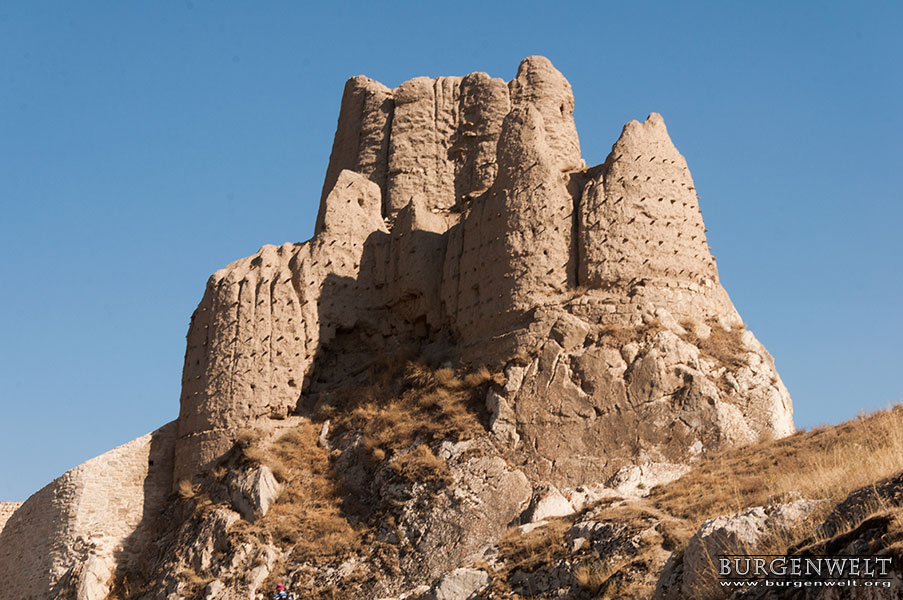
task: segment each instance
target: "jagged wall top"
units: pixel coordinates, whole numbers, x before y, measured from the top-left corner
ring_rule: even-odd
[[[496,149],[504,118],[513,108],[532,104],[541,113],[552,161],[563,170],[573,170],[582,166],[579,142],[573,118],[574,100],[570,84],[547,58],[532,55],[521,62],[516,77],[508,83],[478,71],[463,77],[415,78],[392,90],[364,76],[352,77],[346,84],[333,147],[321,197],[322,204],[343,170],[350,170],[363,174],[378,185],[383,195],[383,215],[391,221],[415,198],[422,200],[428,210],[438,213],[461,212],[469,200],[490,188],[497,174]],[[320,231],[325,207],[321,206],[315,231]]]

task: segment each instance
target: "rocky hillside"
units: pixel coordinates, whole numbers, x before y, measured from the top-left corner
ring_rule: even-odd
[[[546,58],[527,57],[509,82],[478,72],[463,77],[415,78],[392,90],[363,76],[347,82],[313,237],[305,243],[268,246],[212,275],[188,330],[179,415],[171,424],[73,469],[13,510],[0,535],[0,598],[241,599],[261,597],[278,581],[288,581],[306,597],[341,598],[593,597],[697,597],[708,584],[699,557],[705,519],[751,509],[763,533],[822,513],[854,479],[807,488],[791,448],[814,448],[831,433],[794,435],[790,398],[767,351],[746,328],[718,279],[692,178],[658,114],[627,124],[603,164],[588,167],[581,157],[571,86]],[[788,472],[795,485],[775,483]]]
[[[710,454],[688,468],[665,471],[643,466],[630,467],[602,484],[570,488],[535,487],[504,461],[486,427],[489,416],[481,401],[507,382],[484,371],[459,377],[447,369],[431,371],[411,362],[396,376],[374,375],[375,381],[363,388],[347,389],[341,413],[322,406],[314,419],[300,417],[269,435],[243,437],[235,450],[198,483],[181,487],[164,520],[169,523],[156,547],[138,562],[141,568],[118,572],[112,598],[246,598],[281,581],[310,598],[384,598],[392,600],[562,598],[728,598],[734,590],[722,587],[711,558],[719,554],[773,554],[790,556],[875,554],[891,558],[893,567],[878,596],[846,590],[802,590],[797,598],[901,597],[903,574],[903,406],[850,422]],[[772,595],[751,587],[736,598],[786,598],[786,589]]]

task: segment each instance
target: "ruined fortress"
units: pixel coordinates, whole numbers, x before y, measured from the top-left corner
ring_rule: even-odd
[[[661,115],[628,123],[603,164],[587,167],[581,157],[570,85],[546,58],[528,57],[509,83],[480,72],[461,77],[415,78],[393,90],[360,75],[346,84],[313,238],[304,243],[267,246],[213,274],[188,329],[179,419],[157,431],[80,466],[45,487],[12,513],[0,533],[0,581],[0,599],[65,597],[102,598],[114,567],[154,537],[149,525],[177,482],[195,477],[231,448],[240,432],[304,413],[311,400],[363,373],[376,357],[404,346],[429,360],[490,367],[507,375],[505,390],[492,394],[490,427],[500,454],[526,474],[532,484],[578,485],[602,482],[631,465],[678,465],[725,444],[742,444],[793,432],[791,401],[767,352],[746,329],[720,283],[687,163],[672,144]]]

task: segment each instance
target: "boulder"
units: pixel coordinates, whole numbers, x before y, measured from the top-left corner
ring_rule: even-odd
[[[487,587],[489,582],[489,576],[485,571],[469,568],[458,568],[444,575],[439,579],[426,596],[427,600],[469,600],[476,597],[477,593]]]
[[[241,473],[230,482],[232,505],[246,521],[253,522],[259,517],[265,516],[271,505],[278,497],[283,489],[269,468],[265,466],[260,466]]]
[[[525,513],[525,520],[530,523],[534,523],[557,517],[563,517],[574,513],[575,509],[569,500],[554,486],[547,486],[534,494],[531,505]]]
[[[678,565],[673,561],[662,573],[661,580],[672,584],[667,587],[663,582],[655,598],[683,598],[690,597],[702,600],[722,597],[723,591],[718,584],[718,563],[720,555],[741,554],[754,554],[762,543],[770,536],[780,535],[803,523],[820,504],[816,501],[801,499],[792,502],[765,507],[761,506],[750,508],[735,514],[716,517],[703,523],[687,544],[683,554],[679,589],[674,584],[672,573]]]

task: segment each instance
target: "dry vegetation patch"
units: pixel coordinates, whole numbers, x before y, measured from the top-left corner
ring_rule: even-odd
[[[503,570],[496,572],[497,576],[505,577],[510,573],[518,570],[527,572],[531,572],[537,568],[549,563],[555,558],[567,554],[564,534],[574,521],[573,517],[566,517],[552,520],[547,524],[526,533],[522,533],[517,526],[510,528],[498,543],[499,556],[504,559]]]
[[[785,438],[720,452],[697,463],[694,469],[676,481],[653,490],[649,498],[662,510],[697,524],[719,515],[733,513],[752,506],[763,505],[786,496],[789,492],[797,492],[806,498],[827,500],[829,508],[855,490],[903,470],[903,405],[832,427],[823,427],[807,432],[800,432]]]
[[[632,327],[628,326],[608,325],[602,328],[599,333],[599,339],[602,344],[618,349],[628,344],[640,342],[649,339],[656,333],[665,329],[663,325],[657,320],[651,320],[641,325]]]
[[[377,368],[371,375],[369,385],[344,391],[334,396],[331,402],[319,404],[314,409],[315,419],[323,420],[330,417],[335,435],[349,434],[359,435],[374,465],[388,459],[398,477],[409,482],[426,481],[442,484],[449,483],[448,467],[433,452],[437,444],[444,440],[459,441],[472,438],[485,433],[488,416],[485,405],[485,395],[489,385],[502,385],[503,379],[483,367],[459,377],[451,368],[433,369],[420,362],[408,362],[399,372],[389,368]]]
[[[393,505],[378,497],[349,497],[369,490],[369,481],[356,481],[352,492],[335,466],[340,452],[317,445],[321,427],[328,418],[331,439],[358,439],[366,457],[366,477],[372,477],[382,464],[395,482],[408,485],[425,484],[435,492],[452,483],[449,467],[433,451],[444,440],[461,441],[485,433],[486,414],[485,397],[488,386],[503,384],[503,379],[484,368],[460,375],[448,368],[433,369],[422,363],[389,361],[374,367],[366,385],[348,386],[329,395],[313,406],[312,418],[271,443],[250,439],[243,444],[243,460],[267,465],[284,485],[284,492],[263,519],[253,525],[241,524],[242,534],[271,538],[290,553],[273,577],[291,564],[332,562],[351,554],[377,553],[381,565],[397,564],[398,547],[375,541],[375,530],[380,524],[394,523]]]
[[[247,530],[269,533],[282,547],[290,547],[295,557],[307,559],[335,558],[360,544],[360,534],[341,511],[342,489],[333,474],[328,450],[317,445],[318,429],[314,423],[305,422],[283,435],[262,452],[257,446],[250,446],[251,455],[264,454],[263,463],[268,465],[283,483],[284,490],[265,517]]]
[[[903,471],[903,405],[831,427],[824,427],[741,448],[727,449],[705,457],[679,480],[653,489],[648,498],[622,503],[609,500],[524,534],[514,527],[498,544],[499,559],[491,570],[493,589],[502,596],[514,593],[507,582],[513,574],[567,564],[573,579],[575,597],[637,597],[648,595],[664,554],[679,550],[705,520],[756,506],[772,504],[795,496],[824,501],[812,520],[765,542],[774,553],[837,548],[853,536],[873,533],[883,546],[898,556],[903,552],[903,510],[897,497],[888,505],[878,493],[855,514],[861,515],[828,534],[816,527],[830,511],[852,492]],[[501,378],[482,368],[463,376],[445,368],[434,369],[417,362],[405,362],[390,368],[374,369],[366,385],[345,388],[314,405],[309,419],[270,442],[250,433],[240,438],[233,462],[218,465],[204,482],[180,482],[176,491],[178,509],[199,520],[219,503],[228,502],[224,483],[238,464],[267,464],[284,484],[284,491],[265,517],[252,524],[239,520],[232,533],[236,542],[273,541],[288,554],[271,575],[270,584],[286,572],[341,560],[353,553],[389,572],[398,565],[399,547],[375,540],[376,525],[396,522],[392,509],[376,497],[359,499],[371,509],[369,514],[349,512],[348,491],[335,467],[338,451],[317,444],[322,424],[330,419],[332,440],[358,438],[371,475],[379,468],[402,484],[425,484],[436,492],[451,481],[448,466],[435,455],[440,441],[469,439],[486,432],[485,395],[488,386],[504,384]],[[580,518],[630,525],[634,530],[652,532],[631,554],[610,558],[587,548],[577,550],[567,543],[565,533]],[[718,333],[705,352],[715,355],[739,344],[740,330]],[[131,575],[136,583],[122,579],[113,597],[128,597],[127,589],[147,589],[147,579]],[[184,572],[179,577],[190,586],[201,586],[209,574]],[[354,597],[354,589],[329,591],[336,597]],[[348,577],[348,586],[355,585],[357,573]],[[186,522],[184,514],[172,521]]]
[[[683,321],[679,324],[685,329],[686,333],[681,337],[686,341],[698,347],[703,354],[720,364],[735,369],[746,365],[744,358],[746,351],[742,338],[746,328],[746,324],[740,324],[729,330],[724,328],[717,320],[710,320],[706,323],[710,329],[710,336],[703,338],[698,336],[696,332],[696,324],[692,321]]]
[[[484,368],[458,373],[448,368],[432,368],[420,362],[390,357],[372,368],[365,384],[348,385],[329,394],[311,408],[309,416],[273,440],[254,430],[240,434],[234,447],[211,471],[191,481],[181,480],[161,521],[160,542],[138,561],[117,573],[110,599],[132,598],[159,588],[161,573],[174,574],[192,595],[199,592],[218,573],[190,568],[195,561],[185,553],[192,539],[219,508],[231,508],[231,496],[237,475],[260,464],[269,467],[284,489],[265,515],[251,523],[238,519],[228,532],[229,547],[217,554],[229,554],[244,544],[261,549],[269,543],[278,546],[283,553],[263,585],[270,586],[285,577],[303,572],[312,577],[319,565],[336,566],[354,554],[363,560],[362,565],[336,582],[309,592],[323,598],[355,598],[377,570],[390,577],[399,577],[399,545],[378,540],[377,527],[394,526],[399,505],[378,496],[350,499],[351,493],[368,493],[370,481],[360,482],[353,492],[335,465],[347,444],[335,448],[318,444],[322,426],[329,419],[330,440],[341,441],[358,440],[365,453],[365,477],[373,478],[377,470],[403,486],[419,486],[435,494],[452,481],[448,467],[434,452],[443,440],[461,441],[486,432],[485,396],[489,386],[504,384],[503,378]]]
[[[680,550],[703,522],[720,515],[732,514],[751,507],[786,501],[799,496],[824,501],[811,517],[790,530],[776,532],[756,550],[780,554],[805,551],[836,552],[852,539],[864,537],[900,558],[903,551],[903,493],[892,497],[893,480],[883,486],[875,484],[903,471],[903,405],[831,427],[825,427],[746,447],[724,450],[701,460],[694,469],[675,482],[654,488],[648,498],[619,502],[608,499],[574,516],[556,520],[524,535],[514,528],[498,544],[500,563],[493,573],[493,588],[497,593],[513,594],[506,581],[517,571],[530,572],[567,561],[578,590],[571,590],[574,597],[611,598],[649,597],[655,582],[655,575],[668,553]],[[648,533],[632,555],[601,555],[586,549],[576,550],[565,543],[565,532],[575,521],[584,519],[625,524]],[[856,490],[875,485],[875,494],[864,493],[856,511],[840,511],[854,516],[837,527],[837,533],[825,532],[820,526],[830,511]]]
[[[546,524],[524,534],[516,527],[510,529],[498,544],[498,559],[492,573],[493,591],[502,598],[517,597],[519,593],[531,593],[523,588],[526,580],[522,575],[544,570],[556,572],[559,583],[571,586],[565,597],[577,599],[587,598],[643,598],[651,595],[657,573],[668,556],[668,544],[662,531],[665,523],[685,539],[691,533],[680,520],[672,518],[641,499],[627,502],[614,498],[608,498],[577,514],[551,520]],[[576,546],[566,533],[576,522],[586,520],[605,523],[615,532],[611,539],[601,538],[593,542],[588,540]],[[570,573],[570,582],[559,577],[563,569]],[[537,579],[541,581],[546,578],[541,574]]]

